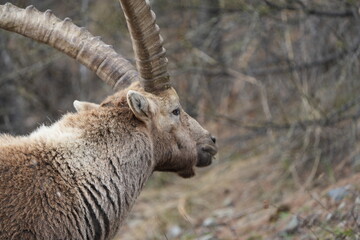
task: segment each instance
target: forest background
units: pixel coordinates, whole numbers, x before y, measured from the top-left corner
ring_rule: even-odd
[[[131,216],[119,235],[121,239],[307,239],[360,239],[360,182],[360,145],[359,141],[360,93],[360,2],[356,0],[153,0],[151,3],[165,41],[171,77],[186,111],[217,136],[220,151],[212,166],[199,172],[194,179],[184,180],[170,174],[155,174],[138,201]],[[111,93],[111,89],[98,80],[96,75],[66,56],[49,47],[0,29],[0,133],[27,134],[42,124],[49,125],[66,113],[73,110],[72,103],[75,99],[99,102]],[[20,7],[35,5],[41,12],[50,9],[60,18],[70,17],[74,23],[87,28],[133,62],[132,49],[124,18],[117,0],[75,0],[71,1],[47,0],[13,0],[12,3]]]

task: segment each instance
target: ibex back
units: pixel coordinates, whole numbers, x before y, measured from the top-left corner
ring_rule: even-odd
[[[147,180],[154,171],[166,171],[175,172],[184,177],[194,176],[194,166],[202,167],[209,165],[217,151],[214,138],[181,108],[177,94],[171,86],[166,68],[167,61],[155,17],[146,1],[123,0],[121,4],[126,15],[134,47],[139,73],[118,53],[85,30],[77,27],[67,19],[61,21],[49,11],[42,13],[31,7],[24,10],[10,4],[0,5],[0,27],[26,36],[54,47],[74,58],[96,72],[101,79],[118,89],[115,94],[107,98],[100,104],[77,101],[73,102],[77,112],[64,115],[59,121],[48,127],[44,126],[27,136],[19,137],[0,135],[0,239],[109,239],[113,238]]]

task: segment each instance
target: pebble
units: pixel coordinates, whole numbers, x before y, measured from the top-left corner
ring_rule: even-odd
[[[167,236],[171,238],[175,238],[179,237],[182,233],[183,231],[181,227],[177,225],[174,225],[170,227],[167,232]]]
[[[346,186],[333,189],[327,192],[327,195],[332,199],[335,201],[339,201],[343,200],[346,196],[347,195],[349,194],[349,190],[351,186],[350,185],[346,185]]]
[[[233,199],[230,197],[229,197],[225,199],[222,204],[224,207],[230,207],[234,205]]]
[[[300,221],[298,217],[299,216],[293,216],[292,218],[284,230],[284,232],[288,233],[289,234],[293,233],[298,229],[300,225]]]
[[[235,213],[234,209],[230,207],[226,208],[219,209],[214,211],[213,214],[216,217],[221,218],[228,217],[232,217]]]
[[[346,225],[346,221],[341,221],[343,222],[338,223],[337,226],[339,228],[344,228]]]
[[[201,236],[198,238],[195,239],[197,240],[217,240],[216,236],[215,238],[214,235],[210,233],[211,234],[207,234],[203,236]]]
[[[202,226],[205,227],[212,227],[218,224],[217,223],[217,222],[215,218],[208,217],[210,218],[207,218],[203,221]]]
[[[326,217],[326,221],[330,221],[332,219],[333,215],[332,213],[328,213]]]
[[[345,202],[340,202],[342,203],[338,206],[338,210],[340,210],[344,208],[345,208],[346,204]]]

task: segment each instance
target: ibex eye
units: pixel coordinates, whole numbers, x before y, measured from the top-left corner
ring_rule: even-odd
[[[173,116],[174,115],[178,116],[180,113],[180,109],[178,108],[172,111]]]

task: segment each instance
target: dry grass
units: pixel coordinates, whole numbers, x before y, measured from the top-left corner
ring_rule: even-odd
[[[329,213],[338,212],[339,203],[330,202],[325,193],[330,189],[351,184],[357,189],[360,178],[360,174],[352,174],[333,185],[326,184],[306,189],[302,187],[297,187],[292,178],[287,177],[279,163],[270,161],[268,153],[245,159],[216,163],[211,168],[203,171],[191,179],[181,179],[175,176],[169,179],[169,183],[164,186],[149,186],[142,193],[134,207],[132,212],[117,239],[127,240],[154,239],[200,239],[205,236],[213,236],[208,239],[284,239],[278,238],[294,216],[299,216],[300,220],[313,221],[310,225],[302,225],[296,233],[288,239],[320,239],[342,233],[336,226],[342,221],[326,222]],[[175,237],[168,232],[173,226],[181,227],[181,233]],[[217,222],[211,226],[204,226],[204,221],[207,217],[213,219]],[[348,213],[347,222],[355,229],[356,224]],[[354,206],[354,201],[342,210],[347,211]],[[156,173],[153,182],[165,175]],[[347,228],[342,228],[346,234]],[[358,196],[354,193],[353,199]],[[322,220],[324,224],[319,224]]]
[[[270,165],[260,157],[256,157],[242,161],[231,161],[216,164],[210,169],[199,174],[193,179],[183,179],[177,178],[173,184],[159,188],[152,188],[150,187],[143,191],[134,208],[130,217],[121,232],[120,239],[166,239],[165,235],[170,227],[174,225],[179,225],[187,232],[191,233],[193,239],[202,234],[198,229],[204,219],[213,216],[216,211],[220,209],[226,209],[229,204],[234,210],[231,216],[240,219],[250,215],[258,221],[257,212],[268,212],[271,210],[263,209],[263,201],[271,196],[271,188],[275,187],[270,182],[279,171]],[[266,169],[272,169],[266,174],[261,173],[266,164]],[[226,237],[231,238],[233,233]]]

